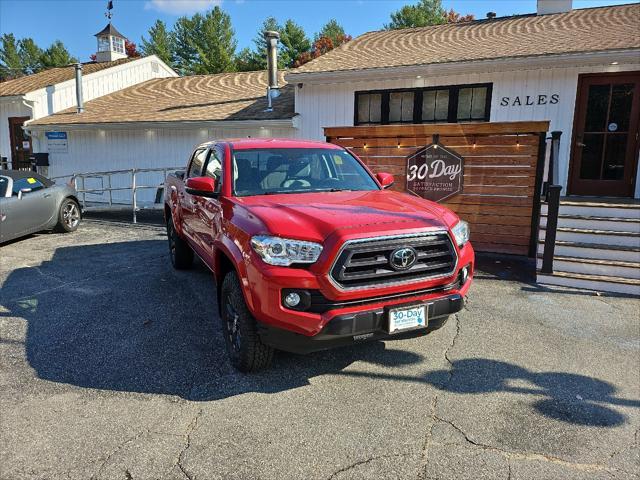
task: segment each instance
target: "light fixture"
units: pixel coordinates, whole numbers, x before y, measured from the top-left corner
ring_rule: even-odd
[[[618,65],[619,63],[618,61],[614,61],[609,64],[611,65]]]
[[[519,146],[520,148],[519,135],[516,135],[516,145],[517,149]]]
[[[300,295],[299,294],[295,292],[291,292],[286,295],[284,300],[287,306],[291,307],[295,307],[300,303],[301,299]]]
[[[475,148],[476,148],[477,144],[477,141],[475,135],[473,138],[473,143],[472,147]]]
[[[421,75],[417,75],[416,77],[417,79],[421,79],[423,77]]]
[[[400,141],[398,138],[397,143],[397,148],[399,149],[401,148]]]

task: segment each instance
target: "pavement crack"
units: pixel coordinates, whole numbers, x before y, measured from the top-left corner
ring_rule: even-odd
[[[388,454],[372,456],[363,460],[358,461],[351,464],[336,471],[329,476],[327,480],[330,480],[334,478],[338,475],[358,467],[369,463],[373,461],[378,459],[389,458],[406,457],[412,455],[412,453],[398,453],[394,454]]]
[[[498,453],[505,457],[509,463],[509,476],[511,471],[510,460],[541,461],[561,465],[568,468],[579,471],[592,472],[599,472],[603,471],[608,473],[621,472],[626,473],[622,470],[597,463],[580,463],[574,462],[550,455],[537,452],[530,452],[514,451],[505,449],[491,445],[481,443],[474,440],[460,427],[451,421],[435,416],[436,420],[448,424],[461,434],[467,443],[481,449]]]
[[[183,436],[184,440],[184,445],[182,449],[178,453],[177,457],[175,461],[175,465],[185,477],[189,480],[193,480],[196,478],[188,472],[183,464],[184,456],[189,448],[191,447],[191,438],[192,434],[197,427],[198,421],[204,411],[201,407],[191,420],[182,436]]]
[[[115,455],[127,445],[135,441],[145,434],[149,433],[149,429],[145,429],[126,439],[122,442],[106,456],[106,457],[101,463],[97,471],[89,478],[92,480],[98,479],[100,475],[105,467],[114,455]]]
[[[426,470],[433,431],[437,418],[436,414],[438,399],[438,393],[436,392],[431,403],[431,424],[425,436],[422,448],[422,458],[420,470],[418,473],[418,480],[426,480]],[[453,349],[460,334],[461,328],[460,322],[458,314],[454,314],[456,325],[456,331],[450,343],[444,353],[444,357],[449,365],[449,368],[446,381],[438,388],[443,389],[450,383],[453,376],[453,364],[449,356],[449,352]]]

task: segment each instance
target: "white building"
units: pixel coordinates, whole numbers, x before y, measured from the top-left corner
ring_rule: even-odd
[[[75,67],[71,65],[66,67],[52,68],[39,73],[0,83],[0,156],[5,158],[8,164],[16,168],[29,164],[28,158],[33,150],[37,152],[42,151],[38,145],[34,150],[31,137],[23,131],[23,126],[26,122],[48,116],[71,107],[76,107],[76,90]],[[124,54],[124,38],[110,24],[98,34],[98,61],[82,64],[82,89],[84,101],[88,101],[154,78],[177,77],[176,73],[163,62],[154,56],[132,59],[127,58]]]

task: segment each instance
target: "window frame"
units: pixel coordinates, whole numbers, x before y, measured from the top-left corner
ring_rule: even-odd
[[[385,125],[420,124],[442,123],[442,120],[426,121],[422,120],[422,105],[424,92],[432,91],[445,90],[449,90],[449,98],[448,113],[447,120],[443,123],[473,123],[486,122],[490,121],[493,86],[492,82],[486,83],[461,84],[449,85],[439,85],[426,87],[414,88],[383,89],[371,90],[360,90],[354,92],[354,126],[365,125]],[[462,120],[457,119],[459,93],[461,89],[472,88],[478,88],[486,86],[487,90],[485,101],[485,114],[483,118],[470,120],[466,119]],[[403,93],[406,92],[414,92],[413,121],[395,122],[390,122],[389,117],[390,93]],[[360,95],[368,95],[370,94],[381,94],[381,121],[377,123],[370,122],[362,123],[358,122],[358,101]]]

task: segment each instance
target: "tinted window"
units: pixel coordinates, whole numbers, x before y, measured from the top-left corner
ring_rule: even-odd
[[[12,194],[17,196],[19,191],[23,189],[31,189],[32,191],[36,191],[41,189],[45,187],[43,183],[37,179],[32,177],[25,178],[15,179],[13,183]]]
[[[1,198],[5,197],[8,186],[9,180],[7,177],[0,177],[0,198]]]
[[[203,168],[207,156],[208,150],[206,149],[200,149],[195,152],[189,168],[188,175],[189,178],[202,176]]]
[[[236,151],[233,158],[234,178],[234,191],[237,196],[245,196],[278,193],[297,193],[352,190],[377,190],[378,186],[361,164],[348,152],[341,150],[320,148],[322,149],[261,149]]]

